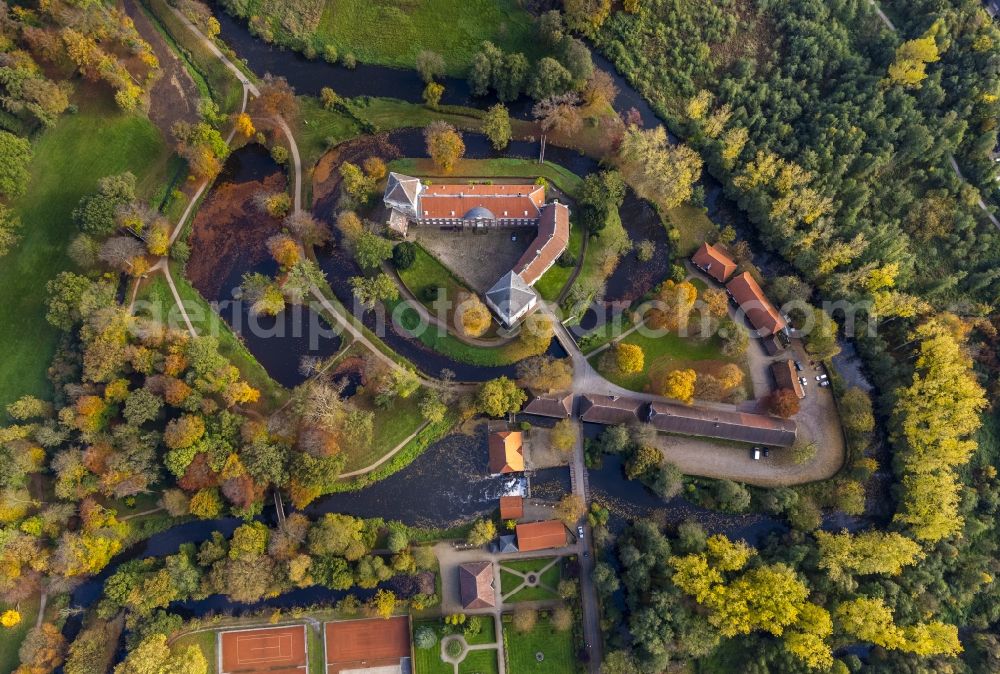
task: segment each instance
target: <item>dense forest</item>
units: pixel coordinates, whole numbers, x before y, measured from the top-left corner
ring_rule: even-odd
[[[961,301],[988,302],[1000,292],[1000,237],[978,211],[976,190],[961,182],[949,167],[949,152],[958,155],[968,166],[983,166],[995,144],[1000,34],[976,2],[923,4],[948,7],[919,34],[898,36],[882,24],[868,2],[803,0],[784,3],[694,3],[665,0],[639,4],[637,13],[617,12],[591,33],[599,46],[680,133],[697,144],[709,166],[752,219],[764,244],[780,252],[830,298],[869,298],[881,315],[913,314],[922,300],[942,304]]]

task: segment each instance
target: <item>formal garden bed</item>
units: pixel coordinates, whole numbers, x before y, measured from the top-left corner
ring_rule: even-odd
[[[542,559],[518,560],[504,562],[500,564],[501,586],[505,604],[528,601],[554,600],[559,598],[558,586],[562,576],[562,564],[560,558],[540,558]]]
[[[474,634],[466,629],[474,616],[466,616],[464,625],[446,625],[443,619],[439,618],[414,621],[414,674],[454,674],[455,670],[461,674],[495,674],[498,670],[498,652],[495,642],[495,625],[493,616],[483,615],[474,617],[480,627]],[[434,642],[428,647],[421,647],[421,632],[427,630],[434,634]],[[455,659],[461,658],[456,669],[451,662],[446,662],[442,657],[443,650],[445,655]],[[493,645],[489,648],[469,650],[468,646]]]

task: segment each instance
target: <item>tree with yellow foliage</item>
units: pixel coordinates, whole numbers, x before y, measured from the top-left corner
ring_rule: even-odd
[[[926,64],[940,60],[940,54],[935,39],[932,35],[926,34],[922,37],[904,42],[896,49],[895,58],[888,68],[888,76],[890,81],[908,88],[919,89],[926,76]]]
[[[458,306],[456,314],[460,319],[460,327],[464,335],[475,338],[484,334],[491,325],[492,317],[489,310],[481,300],[475,294],[469,294]]]
[[[427,126],[424,131],[427,152],[437,167],[446,173],[450,173],[454,168],[457,162],[465,154],[465,145],[459,132],[450,124],[440,121],[436,121]]]
[[[694,398],[695,386],[697,379],[697,373],[691,369],[670,371],[665,378],[662,387],[662,393],[664,396],[676,399],[686,404],[691,404]]]
[[[0,625],[6,628],[12,628],[20,624],[22,619],[19,611],[15,609],[9,609],[0,614]]]
[[[640,372],[644,369],[644,353],[642,348],[638,345],[618,342],[614,348],[615,362],[619,371],[624,374],[634,374]]]
[[[668,279],[661,284],[657,297],[657,302],[649,311],[646,318],[646,324],[655,329],[662,329],[675,331],[687,326],[692,311],[695,305],[698,294],[697,288],[688,281],[677,282],[672,279]]]
[[[980,415],[987,405],[986,397],[972,370],[972,361],[966,353],[949,316],[940,316],[918,327],[911,336],[920,342],[911,385],[898,391],[893,416],[893,437],[897,445],[902,474],[902,497],[895,520],[909,526],[917,540],[935,542],[961,530],[964,521],[958,511],[960,486],[954,470],[968,462],[977,446],[972,437],[980,426]]]
[[[234,121],[234,125],[237,132],[245,138],[251,138],[256,132],[256,130],[249,114],[242,112],[236,115]]]

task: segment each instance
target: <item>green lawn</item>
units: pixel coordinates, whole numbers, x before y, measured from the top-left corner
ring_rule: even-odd
[[[347,460],[343,472],[349,472],[363,468],[376,462],[419,428],[424,422],[418,407],[420,392],[416,392],[407,399],[403,400],[397,399],[390,408],[385,410],[375,409],[374,436],[372,445],[367,451],[346,452]],[[367,400],[355,398],[354,400],[365,407],[372,407]]]
[[[299,96],[300,113],[294,133],[305,168],[312,167],[325,151],[334,145],[356,136],[362,133],[361,125],[349,115],[337,110],[324,110],[318,98],[307,96]]]
[[[544,177],[557,188],[571,197],[575,197],[583,182],[581,178],[562,166],[546,161],[540,165],[535,160],[511,158],[483,159],[465,159],[458,161],[453,171],[447,174],[436,168],[429,159],[415,158],[396,159],[389,163],[390,170],[421,177],[438,177],[447,176],[465,178],[531,178]]]
[[[136,114],[121,114],[108,98],[86,88],[78,98],[79,113],[66,115],[52,128],[39,135],[32,144],[34,153],[28,192],[12,204],[22,222],[23,241],[0,264],[0,354],[0,409],[24,394],[49,396],[49,387],[45,374],[56,345],[58,334],[45,320],[46,282],[71,266],[65,247],[78,232],[72,222],[71,213],[81,197],[95,190],[99,177],[131,170],[139,179],[138,193],[147,199],[165,182],[170,154],[157,129],[147,118]]]
[[[666,212],[666,220],[676,226],[680,234],[676,247],[676,253],[678,257],[683,258],[689,257],[704,242],[713,240],[718,233],[719,229],[708,217],[704,209],[688,204],[684,204]]]
[[[749,374],[743,361],[725,356],[721,351],[722,341],[716,336],[704,341],[694,338],[683,338],[674,333],[668,333],[657,338],[642,334],[643,330],[639,330],[622,339],[622,343],[637,345],[642,348],[645,355],[644,369],[639,373],[627,375],[623,374],[614,366],[605,364],[605,355],[608,361],[612,360],[607,350],[591,358],[591,363],[600,371],[602,375],[614,383],[634,391],[646,391],[652,382],[658,382],[670,371],[674,369],[690,368],[700,372],[711,372],[726,363],[738,363],[744,371],[744,384],[750,386]]]
[[[558,632],[552,627],[548,619],[539,618],[537,625],[530,633],[522,634],[513,629],[511,625],[504,624],[504,637],[507,654],[508,671],[520,674],[574,674],[577,670],[574,654],[573,631]],[[543,654],[543,658],[540,662],[535,655],[539,653]]]
[[[211,671],[217,661],[216,649],[217,649],[217,631],[206,631],[185,635],[178,638],[171,644],[171,648],[172,652],[176,653],[185,648],[191,646],[195,646],[199,648],[209,665]]]
[[[535,572],[539,571],[552,561],[555,558],[549,557],[543,558],[506,561],[502,563],[501,567],[524,573]]]
[[[426,292],[432,290],[437,293],[437,299],[447,300],[453,309],[461,296],[473,293],[451,271],[417,243],[415,261],[408,269],[398,271],[400,278],[413,295],[423,304],[432,315],[437,315],[437,309],[433,306],[437,300],[427,300]],[[446,316],[448,325],[452,325],[453,311],[449,310]]]
[[[263,367],[229,328],[228,324],[217,314],[200,294],[183,276],[178,266],[172,264],[172,275],[180,297],[184,301],[193,325],[199,335],[213,335],[218,338],[220,351],[231,362],[238,367],[243,377],[253,386],[261,391],[262,398],[269,406],[278,406],[284,399],[288,391],[271,378]],[[147,301],[151,304],[150,310],[162,317],[170,317],[169,310],[177,305],[162,273],[151,276],[137,299]],[[170,321],[183,327],[183,320],[176,312]],[[141,310],[141,305],[137,305],[137,312]]]
[[[20,659],[18,653],[21,644],[29,630],[34,627],[37,618],[40,598],[36,595],[20,603],[21,623],[13,628],[1,628],[4,634],[0,640],[0,672],[11,672],[19,666]],[[0,613],[1,613],[15,606],[0,602]]]
[[[327,670],[325,659],[324,643],[321,634],[322,627],[317,629],[310,625],[306,627],[307,637],[308,674],[326,674]]]
[[[432,50],[444,56],[449,74],[464,76],[473,55],[484,40],[492,41],[505,50],[523,52],[530,57],[537,55],[537,43],[531,17],[516,0],[426,0],[402,3],[391,0],[328,0],[313,41],[315,45],[334,44],[341,55],[352,52],[360,61],[413,69],[416,56],[422,48]]]
[[[141,0],[142,5],[171,46],[182,58],[201,94],[214,100],[224,112],[236,112],[242,103],[242,87],[234,75],[171,11],[166,0]]]

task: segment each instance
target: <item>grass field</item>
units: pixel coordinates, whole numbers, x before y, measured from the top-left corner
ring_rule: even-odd
[[[33,143],[34,154],[28,191],[12,205],[22,221],[23,240],[0,264],[0,369],[0,410],[24,393],[47,397],[49,389],[45,375],[59,335],[45,320],[46,282],[71,266],[65,247],[78,232],[71,219],[71,213],[81,197],[95,190],[99,177],[131,170],[139,179],[139,193],[144,198],[150,197],[165,180],[170,154],[154,125],[144,116],[119,113],[109,98],[95,91],[85,90],[77,98],[79,113],[64,116],[55,126],[41,134]]]
[[[716,336],[704,341],[693,338],[684,338],[672,333],[657,337],[641,334],[644,330],[639,330],[622,339],[622,343],[637,345],[643,349],[645,360],[643,370],[635,374],[624,375],[614,366],[607,363],[612,360],[608,350],[592,357],[591,362],[603,376],[614,383],[634,391],[647,391],[651,385],[660,382],[667,373],[674,369],[692,368],[697,372],[713,372],[726,363],[737,363],[744,370],[744,382],[746,386],[752,385],[744,361],[725,356],[721,350],[721,340]]]
[[[574,648],[572,630],[561,632],[555,630],[548,619],[539,618],[537,625],[532,631],[526,634],[519,633],[508,624],[504,624],[504,637],[507,654],[508,671],[520,674],[574,674],[577,670],[573,652]],[[541,662],[535,655],[539,653],[543,655]]]
[[[360,61],[413,69],[416,56],[421,49],[433,50],[444,57],[449,74],[464,76],[473,55],[483,40],[489,40],[508,51],[520,51],[531,57],[536,55],[535,33],[530,15],[522,9],[516,0],[429,0],[401,3],[390,0],[327,0],[316,34],[315,44],[335,44],[340,54],[353,53]]]
[[[238,367],[243,377],[253,386],[261,391],[262,397],[269,405],[276,406],[284,400],[287,392],[282,386],[272,379],[263,367],[236,336],[225,322],[183,276],[177,266],[172,266],[172,275],[179,294],[185,304],[193,325],[199,335],[215,335],[219,341],[220,352]],[[150,310],[165,318],[169,316],[172,323],[183,326],[183,322],[176,310],[172,317],[169,313],[176,304],[165,278],[161,273],[150,276],[137,299],[151,303]],[[141,305],[137,303],[137,311],[141,310]]]
[[[36,595],[20,603],[19,610],[22,619],[20,624],[11,629],[3,628],[3,636],[0,640],[0,672],[11,672],[18,667],[20,661],[18,653],[21,644],[30,629],[34,627],[37,618],[40,598]],[[15,607],[0,601],[0,613]]]

